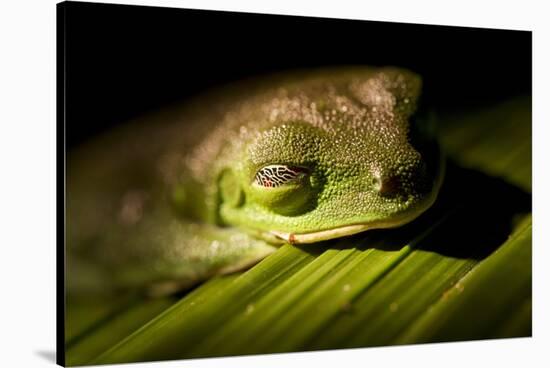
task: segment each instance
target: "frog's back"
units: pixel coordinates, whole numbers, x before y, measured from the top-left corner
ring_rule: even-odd
[[[322,118],[312,113],[311,103],[338,105],[339,96],[347,96],[357,104],[365,104],[369,98],[380,98],[380,95],[364,94],[363,101],[357,101],[360,91],[352,96],[349,91],[353,88],[357,89],[380,69],[363,67],[352,67],[283,73],[264,78],[229,85],[211,93],[207,93],[180,105],[175,105],[116,128],[110,132],[69,152],[67,159],[67,186],[69,218],[77,218],[78,209],[85,210],[89,223],[95,218],[99,221],[113,221],[115,213],[121,211],[125,197],[135,198],[139,197],[156,198],[169,195],[174,185],[183,182],[195,182],[198,189],[210,185],[222,160],[228,164],[237,159],[238,147],[228,154],[226,149],[222,158],[222,151],[229,145],[237,146],[249,139],[259,130],[266,128],[277,120],[305,120],[313,123],[317,118],[323,125]],[[93,207],[109,208],[110,216],[98,208],[94,212]]]

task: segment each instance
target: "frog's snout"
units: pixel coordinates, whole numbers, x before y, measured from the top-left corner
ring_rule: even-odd
[[[380,196],[385,197],[394,197],[399,194],[401,185],[399,177],[395,175],[375,175],[373,179],[373,187],[375,191],[377,191]]]
[[[381,197],[390,198],[394,198],[400,196],[406,196],[413,193],[417,194],[421,194],[429,192],[431,188],[430,188],[426,165],[424,163],[420,163],[413,166],[385,172],[374,172],[372,182],[372,187]]]

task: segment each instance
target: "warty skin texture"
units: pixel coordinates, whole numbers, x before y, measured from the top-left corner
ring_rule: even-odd
[[[421,88],[421,78],[410,72],[394,68],[376,69],[363,68],[327,71],[269,89],[242,102],[229,110],[222,123],[192,154],[188,163],[192,179],[208,189],[212,211],[218,213],[220,223],[258,230],[263,233],[294,234],[311,233],[359,224],[374,228],[398,226],[413,219],[431,204],[438,189],[440,177],[438,150],[433,147],[421,153],[411,143],[410,119],[416,110]],[[270,164],[282,164],[306,169],[309,173],[300,184],[286,188],[266,188],[254,184],[254,177],[258,170]],[[225,195],[216,178],[225,175],[231,176],[231,193]],[[231,195],[240,197],[238,201],[231,201]],[[328,234],[314,241],[332,237]]]
[[[131,125],[118,129],[72,152],[67,161],[67,236],[69,285],[74,281],[76,288],[101,288],[106,284],[116,287],[156,285],[161,294],[187,286],[212,275],[240,269],[256,262],[276,249],[272,244],[281,242],[312,243],[375,228],[395,227],[411,221],[431,205],[436,197],[443,173],[439,149],[428,120],[415,117],[421,90],[421,78],[414,73],[396,68],[349,67],[288,73],[228,86],[210,94],[146,117]],[[282,185],[267,188],[256,180],[259,170],[285,166],[291,174]]]

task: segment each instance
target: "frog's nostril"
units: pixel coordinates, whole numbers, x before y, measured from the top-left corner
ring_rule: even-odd
[[[400,182],[399,177],[390,175],[375,175],[372,181],[373,187],[381,196],[386,197],[392,197],[396,196],[399,192],[400,188]]]

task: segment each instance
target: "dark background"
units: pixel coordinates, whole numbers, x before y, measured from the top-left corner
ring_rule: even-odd
[[[427,100],[437,109],[451,112],[483,106],[517,95],[531,93],[531,32],[511,31],[344,20],[133,6],[66,2],[57,20],[65,23],[65,40],[66,144],[69,149],[115,124],[217,85],[253,75],[294,68],[344,64],[393,65],[406,67],[423,75]]]

